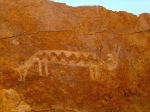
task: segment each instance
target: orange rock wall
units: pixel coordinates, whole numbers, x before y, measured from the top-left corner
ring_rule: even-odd
[[[22,97],[23,101],[30,105],[33,111],[40,111],[44,110],[65,112],[69,111],[76,112],[150,112],[150,96],[149,98],[150,85],[149,81],[150,77],[150,18],[150,14],[146,13],[141,14],[138,16],[123,11],[115,12],[108,10],[101,6],[88,6],[72,7],[67,5],[46,0],[20,0],[16,1],[8,0],[0,0],[0,70],[0,86],[3,88],[11,88],[17,91]],[[47,53],[40,55],[37,52],[47,50],[68,51],[72,53],[69,58],[66,54],[57,55],[54,53],[50,55]],[[62,62],[59,64],[53,61],[48,61],[48,66],[49,76],[46,77],[45,65],[43,59],[51,60],[52,55],[57,58],[57,60],[65,59],[68,63]],[[39,63],[31,57],[37,53],[38,59],[42,60],[42,74],[45,76],[39,76]],[[21,82],[17,80],[19,77],[18,68],[21,67],[20,71],[23,75],[27,69],[28,70],[26,80]],[[97,59],[87,58],[81,54],[83,52],[90,53],[97,56]],[[91,79],[92,73],[95,73],[94,68],[88,69],[94,65],[98,68],[98,78],[94,74],[95,80]],[[89,66],[76,64],[82,60]],[[111,64],[116,67],[112,70],[108,69]],[[118,55],[112,53],[116,53],[118,48],[120,48]],[[80,55],[79,57],[75,55],[76,51]],[[74,66],[69,63],[74,63]],[[111,54],[113,57],[109,57]]]

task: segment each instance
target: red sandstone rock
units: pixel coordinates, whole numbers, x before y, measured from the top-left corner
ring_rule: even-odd
[[[20,97],[17,92],[12,89],[3,89],[2,91],[1,89],[0,97],[1,101],[0,99],[0,111],[3,112],[30,112],[31,110],[30,106],[25,103],[26,102],[21,101]]]
[[[67,5],[46,0],[20,0],[16,1],[8,0],[0,0],[0,71],[0,84],[2,88],[11,88],[17,91],[22,97],[31,107],[33,111],[40,111],[65,112],[128,112],[148,112],[150,109],[150,96],[149,98],[150,85],[149,81],[150,77],[150,48],[150,16],[148,13],[144,13],[138,16],[123,11],[115,12],[106,9],[100,6],[89,6],[71,7]]]

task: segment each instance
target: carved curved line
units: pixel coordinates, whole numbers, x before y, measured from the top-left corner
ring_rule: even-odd
[[[58,56],[55,52],[51,52],[51,56],[50,54],[51,58],[53,56],[58,57]]]
[[[62,59],[66,61],[68,63],[69,62],[69,58],[66,56],[64,52],[60,52],[62,53],[59,55],[60,60],[62,60]]]
[[[45,52],[47,55],[51,55],[53,53],[57,54],[58,57],[63,51],[64,53],[68,58],[69,56],[70,58],[71,54],[75,54],[76,56],[77,57],[78,57],[82,54],[84,54],[85,57],[88,57],[89,55],[93,55],[93,57],[95,60],[98,56],[97,55],[93,53],[83,52],[77,52],[73,51],[61,50],[43,50],[39,51],[33,55],[38,55],[36,54],[41,55]]]
[[[45,51],[46,55],[50,56],[53,51],[51,50],[45,50],[44,53]]]
[[[59,62],[60,60],[60,59],[58,55],[54,52],[51,52],[50,59],[49,57],[50,60],[48,61],[56,62],[54,61]]]
[[[69,63],[69,65],[74,64],[76,64],[76,61],[72,60],[70,60]]]
[[[58,62],[60,61],[54,56],[52,56],[50,62],[55,62],[53,63]]]
[[[81,60],[81,61],[76,64],[80,66],[85,66],[85,64],[83,60]]]
[[[64,54],[68,57],[70,57],[72,54],[72,52],[65,51]]]
[[[61,59],[60,62],[61,63],[67,64],[68,63],[65,59]]]
[[[117,51],[117,56],[119,54],[121,47],[120,49],[120,45]]]
[[[56,55],[58,56],[63,52],[61,51],[52,51],[55,52]]]
[[[78,52],[72,52],[72,55],[76,55],[75,56],[77,59],[80,55],[80,53]]]
[[[71,63],[76,64],[82,63],[82,65],[86,64],[90,64],[88,63],[90,59],[91,62],[92,61],[96,59],[97,59],[98,56],[97,55],[86,52],[77,52],[73,51],[59,50],[41,50],[43,51],[39,51],[36,53],[30,58],[31,62],[28,63],[32,63],[34,62],[32,58],[34,58],[34,56],[40,55],[44,55],[45,52],[45,55],[49,55],[47,57],[50,62],[51,60],[54,64],[56,62],[59,63],[57,62],[62,63],[66,63],[66,64],[68,63],[73,64]],[[27,67],[29,67],[28,64],[27,65]],[[32,65],[33,64],[29,65],[32,66]],[[28,62],[24,62],[26,63]]]
[[[76,63],[78,59],[75,54],[71,54],[70,58],[69,56],[69,61],[67,62],[72,63]]]
[[[77,63],[84,62],[84,63],[88,61],[86,57],[85,58],[84,54],[81,54],[79,58],[78,56]]]

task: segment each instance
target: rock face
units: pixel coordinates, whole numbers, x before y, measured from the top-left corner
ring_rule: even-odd
[[[46,0],[19,0],[15,1],[9,0],[0,0],[0,71],[0,86],[3,88],[10,88],[16,90],[24,101],[31,106],[32,111],[45,112],[124,112],[150,112],[150,56],[150,14],[144,13],[138,16],[122,11],[118,12],[114,12],[106,9],[100,6],[91,6],[71,7],[64,4]],[[14,103],[10,102],[9,106],[17,104],[19,109],[24,106],[17,102]],[[17,111],[20,112],[27,112],[25,111]]]
[[[3,89],[0,94],[0,112],[31,112],[31,110],[30,106],[25,103],[26,102],[21,101],[20,97],[17,92],[12,89]]]

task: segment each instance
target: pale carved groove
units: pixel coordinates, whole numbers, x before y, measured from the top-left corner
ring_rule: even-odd
[[[48,66],[48,64],[57,64],[71,66],[84,67],[88,67],[90,72],[90,76],[92,80],[93,80],[97,79],[100,75],[99,70],[100,72],[102,68],[106,68],[108,70],[113,70],[117,68],[118,62],[118,57],[120,50],[120,46],[118,49],[116,45],[115,48],[115,49],[112,53],[108,54],[107,55],[108,59],[107,62],[104,61],[99,58],[96,54],[87,52],[77,52],[73,51],[57,50],[45,50],[39,51],[29,58],[24,64],[19,66],[17,69],[17,71],[20,75],[19,81],[25,81],[26,76],[29,69],[36,63],[38,63],[38,71],[40,76],[42,76],[42,66],[44,63],[44,71],[47,77],[49,75]]]

